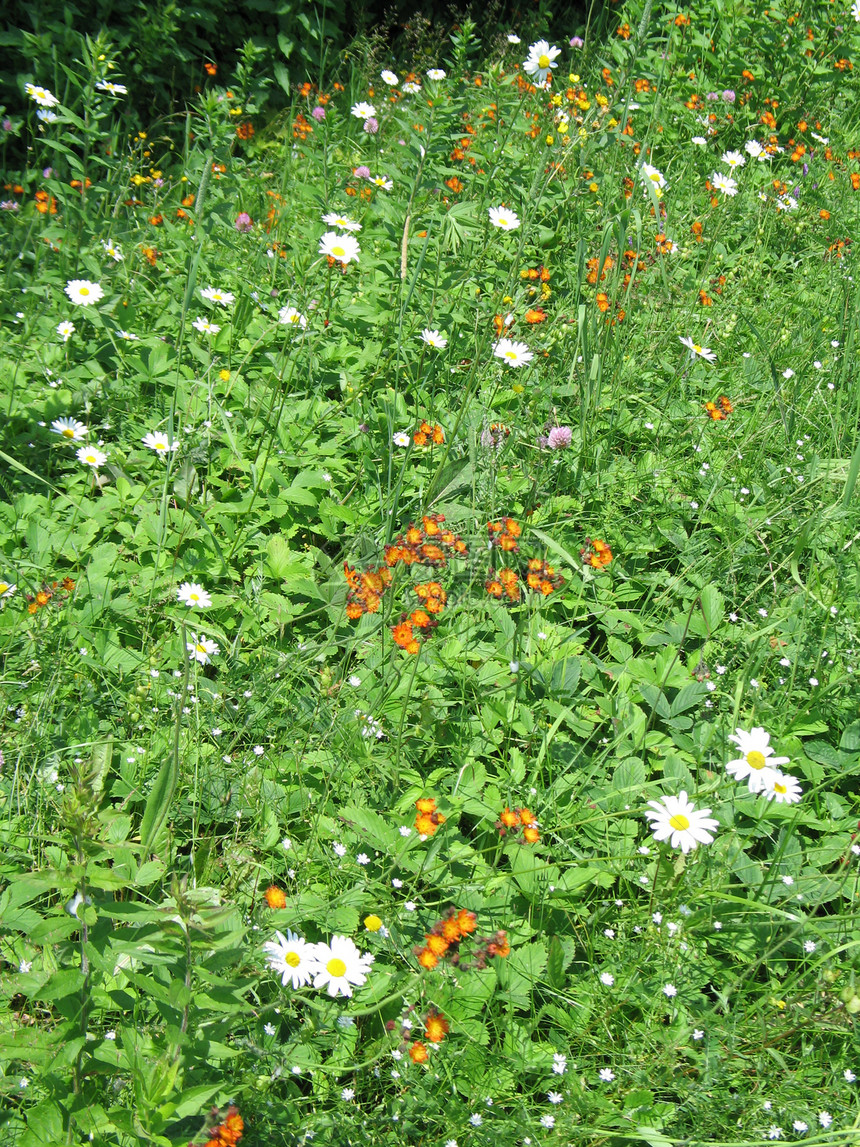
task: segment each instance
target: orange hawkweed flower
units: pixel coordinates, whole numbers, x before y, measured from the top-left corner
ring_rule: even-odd
[[[599,310],[603,313],[609,310],[610,302],[608,295],[602,291],[597,293],[596,298],[596,303]]]
[[[586,547],[580,551],[581,556],[585,564],[599,570],[605,567],[614,559],[610,548],[606,543],[599,539],[586,539]]]
[[[851,173],[850,178],[851,185],[853,190],[860,190],[860,174],[856,173]]]
[[[449,941],[444,938],[444,936],[431,933],[427,933],[425,937],[427,949],[435,955],[440,957],[444,956],[448,949],[449,945]]]
[[[523,837],[526,842],[532,844],[537,843],[540,839],[539,830],[533,826],[526,826],[523,831]]]
[[[417,959],[420,966],[427,970],[433,970],[439,963],[438,957],[427,948],[422,948],[417,954]]]
[[[441,921],[442,935],[450,944],[459,942],[462,937],[462,933],[458,922],[455,916],[451,916]]]
[[[266,902],[271,909],[281,909],[286,907],[286,896],[284,890],[272,884],[264,893]]]
[[[419,1041],[415,1041],[411,1046],[408,1053],[411,1059],[415,1063],[423,1063],[427,1062],[429,1055],[428,1051],[425,1045]]]
[[[204,70],[210,77],[214,77],[217,73],[217,65],[213,63],[203,63]]]
[[[476,914],[462,908],[458,913],[456,919],[460,930],[463,935],[470,934],[476,930],[477,926],[477,918]]]
[[[488,956],[506,957],[511,953],[510,945],[505,932],[501,930],[495,933],[495,937],[487,945],[487,952]]]
[[[504,827],[511,828],[517,827],[520,823],[519,814],[506,807],[500,815],[499,819]]]
[[[429,1013],[424,1023],[425,1031],[427,1039],[432,1043],[438,1043],[442,1041],[449,1031],[449,1022],[439,1013],[434,1011]]]

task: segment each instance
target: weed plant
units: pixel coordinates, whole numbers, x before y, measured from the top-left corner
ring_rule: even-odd
[[[858,290],[854,272],[860,220],[860,9],[804,0],[794,8],[624,2],[605,42],[572,27],[570,43],[541,43],[541,27],[514,29],[482,60],[467,21],[431,59],[368,71],[359,55],[322,89],[304,83],[287,114],[266,122],[254,109],[265,82],[247,51],[227,89],[213,79],[185,121],[142,123],[109,42],[88,40],[54,92],[47,60],[35,59],[28,88],[8,93],[3,131],[26,147],[27,168],[6,173],[3,197],[0,711],[0,1122],[11,1145],[380,1144],[755,1144],[779,1138],[844,1145],[858,1142],[860,652]]]

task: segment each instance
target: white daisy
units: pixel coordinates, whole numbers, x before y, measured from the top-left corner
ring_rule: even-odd
[[[523,63],[523,68],[532,78],[536,84],[544,84],[551,70],[557,67],[555,60],[557,56],[561,54],[561,49],[555,46],[550,46],[548,42],[543,39],[529,46],[529,55]]]
[[[221,329],[221,325],[213,323],[203,316],[198,316],[191,325],[199,332],[217,336]]]
[[[647,163],[643,163],[640,169],[640,177],[646,185],[650,184],[654,186],[657,190],[661,190],[666,187],[666,180],[662,173],[655,167]]]
[[[280,309],[278,313],[278,319],[280,324],[298,326],[305,330],[308,321],[306,316],[300,312],[294,307],[288,305]]]
[[[201,289],[201,295],[205,300],[219,304],[225,307],[234,303],[235,299],[235,295],[231,292],[212,287]]]
[[[426,344],[436,349],[443,349],[448,345],[448,340],[437,330],[432,330],[425,327],[420,337]]]
[[[738,781],[747,779],[749,791],[756,793],[762,791],[771,774],[779,772],[778,766],[789,763],[789,758],[773,756],[774,750],[770,744],[769,734],[761,727],[754,727],[748,732],[738,727],[734,734],[730,734],[728,739],[736,744],[741,754],[739,758],[729,761],[726,766],[726,771]]]
[[[212,600],[210,594],[198,583],[191,583],[185,582],[180,585],[177,590],[177,597],[178,601],[190,608],[209,608],[212,604]]]
[[[167,435],[156,432],[148,432],[141,441],[143,445],[153,450],[157,453],[165,455],[177,449],[179,445],[178,441],[171,441]]]
[[[362,954],[351,939],[344,936],[334,935],[329,944],[321,943],[315,946],[314,954],[319,966],[314,978],[314,986],[319,989],[325,987],[329,995],[333,997],[339,995],[352,996],[352,987],[365,984],[373,959],[372,953]]]
[[[103,298],[104,292],[100,285],[86,280],[72,280],[67,283],[64,291],[73,303],[85,306],[95,304]]]
[[[369,178],[369,181],[379,188],[386,190],[393,190],[393,181],[381,175],[377,175]]]
[[[725,163],[732,169],[743,167],[746,161],[743,155],[737,151],[727,151],[722,155],[721,160]]]
[[[127,341],[139,341],[139,336],[132,332],[121,329],[117,331],[117,337]]]
[[[434,68],[427,70],[426,74],[431,81],[440,81],[445,79],[447,75],[445,70],[437,68]],[[857,0],[859,4],[860,0]]]
[[[382,80],[389,86],[396,86],[399,81],[396,73],[389,70],[383,70],[381,73]]]
[[[501,358],[508,366],[516,368],[525,365],[533,359],[534,355],[525,343],[505,339],[501,339],[494,347],[494,356]]]
[[[408,447],[411,441],[411,435],[406,431],[398,431],[393,436],[393,441],[396,446],[403,448]]]
[[[779,804],[783,803],[792,804],[800,801],[802,794],[802,790],[798,781],[794,776],[769,768],[764,770],[764,778],[762,792],[768,801],[774,800]]]
[[[263,948],[267,953],[266,963],[282,977],[282,985],[287,986],[288,980],[295,990],[308,984],[320,970],[320,964],[316,956],[316,945],[312,944],[288,930],[286,937],[279,931],[275,932],[276,940],[264,942]]]
[[[413,81],[409,81],[402,85],[402,91],[406,94],[418,94],[421,90],[421,85]]]
[[[515,33],[508,33],[507,38],[508,42],[515,45],[521,43],[521,38]]]
[[[717,355],[708,348],[696,343],[689,337],[683,337],[679,336],[679,340],[690,350],[690,358],[693,359],[700,357],[710,362],[714,362]]]
[[[350,235],[339,235],[334,232],[327,232],[321,238],[319,244],[319,253],[337,260],[343,264],[347,264],[354,260],[358,263],[360,252],[360,247],[357,240]]]
[[[198,662],[203,665],[209,664],[211,657],[220,655],[220,649],[217,643],[212,640],[196,634],[191,634],[191,640],[186,643],[187,652]]]
[[[10,583],[4,580],[0,579],[0,600],[12,597],[13,596],[17,588],[16,584]]]
[[[25,93],[41,107],[49,108],[59,105],[59,100],[48,90],[41,86],[28,83],[25,86]]]
[[[336,212],[329,212],[322,216],[322,222],[331,227],[335,227],[348,232],[357,232],[362,229],[362,225],[348,217]]]
[[[57,325],[56,332],[62,338],[63,342],[67,342],[76,329],[74,325],[71,321],[66,320]]]
[[[719,191],[724,194],[731,197],[737,194],[738,186],[736,181],[731,177],[718,172],[714,172],[711,177],[711,182],[715,190]]]
[[[357,118],[363,120],[376,116],[376,109],[371,103],[365,102],[359,102],[351,107],[351,114]]]
[[[751,158],[759,158],[764,154],[766,155],[764,148],[757,140],[749,140],[744,144],[744,149]]]
[[[111,241],[103,241],[102,245],[105,251],[114,261],[118,262],[123,261],[124,257],[120,249]]]
[[[516,213],[501,206],[489,208],[489,217],[492,224],[498,228],[507,231],[512,231],[520,227],[520,221]]]
[[[684,855],[701,844],[710,844],[713,840],[713,831],[719,827],[716,820],[708,816],[710,808],[697,810],[689,800],[686,792],[682,791],[678,796],[666,795],[659,801],[648,801],[651,811],[646,811],[644,815],[650,820],[653,835],[656,841],[670,840],[671,847],[676,848],[680,847]]]
[[[94,469],[100,468],[106,462],[108,455],[102,451],[94,447],[82,447],[75,453],[78,460]]]
[[[126,86],[121,84],[115,83],[111,81],[98,81],[95,86],[98,90],[103,91],[115,96],[127,94],[128,90]]]
[[[70,441],[80,441],[87,435],[87,426],[73,418],[60,418],[54,420],[51,425],[51,431]]]

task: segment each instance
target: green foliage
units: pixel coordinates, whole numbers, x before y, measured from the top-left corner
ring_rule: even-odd
[[[0,1122],[10,1144],[225,1144],[235,1103],[249,1144],[612,1142],[750,1144],[809,1130],[819,1142],[857,1141],[856,1073],[860,598],[854,224],[858,202],[854,19],[811,1],[798,14],[726,4],[677,10],[631,2],[559,58],[550,93],[528,84],[519,46],[465,18],[441,45],[416,18],[413,53],[390,84],[377,73],[378,42],[357,41],[341,83],[292,92],[287,110],[263,120],[273,85],[291,86],[262,46],[248,41],[225,88],[215,76],[183,119],[137,123],[144,85],[183,57],[202,59],[190,10],[127,8],[135,54],[82,18],[14,41],[50,93],[15,99],[6,133],[27,162],[7,172],[2,227],[4,468],[0,472],[0,994]],[[326,30],[301,6],[277,5],[282,56],[325,70]],[[207,9],[225,44],[242,13]],[[712,827],[664,804],[684,794]],[[757,768],[778,752],[783,775]]]

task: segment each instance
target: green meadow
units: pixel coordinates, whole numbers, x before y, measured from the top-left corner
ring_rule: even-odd
[[[860,386],[858,382],[860,195],[860,0],[773,5],[626,0],[560,25],[538,6],[517,25],[485,27],[465,18],[398,44],[364,36],[295,80],[250,41],[229,68],[197,59],[197,95],[147,120],[139,71],[99,28],[70,30],[63,53],[35,39],[28,66],[2,94],[0,587],[0,1128],[14,1147],[255,1147],[751,1146],[777,1140],[848,1147],[860,1142]]]

